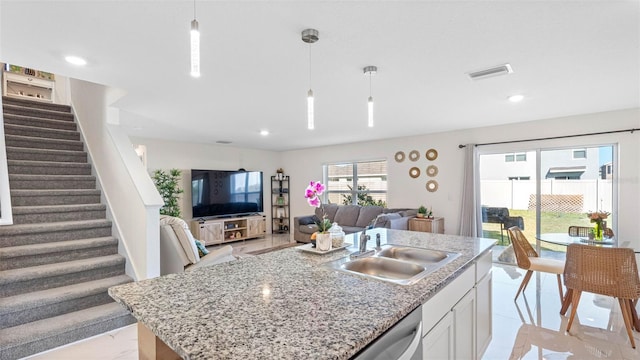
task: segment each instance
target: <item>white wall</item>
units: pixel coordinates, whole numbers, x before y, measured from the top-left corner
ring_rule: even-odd
[[[159,229],[159,220],[158,213],[162,201],[153,184],[146,174],[128,139],[117,126],[109,123],[118,123],[117,112],[107,107],[122,94],[115,89],[71,78],[70,83],[71,102],[96,175],[109,209],[108,217],[114,222],[113,235],[119,238],[119,252],[127,257],[127,274],[138,280],[160,276]]]
[[[633,128],[640,128],[640,108],[617,111],[543,120],[500,126],[471,129],[410,137],[284,152],[282,156],[282,164],[291,179],[291,208],[292,216],[311,214],[312,210],[305,201],[303,193],[309,180],[322,180],[322,165],[330,162],[381,159],[387,159],[389,167],[388,182],[388,207],[417,207],[421,204],[432,206],[435,216],[445,216],[445,233],[458,233],[464,155],[457,144],[494,142],[555,136]],[[624,133],[479,147],[479,152],[492,153],[531,149],[538,147],[567,147],[584,145],[619,144],[619,198],[618,231],[619,239],[631,239],[640,249],[640,240],[636,236],[640,231],[640,222],[636,221],[637,208],[640,201],[640,131],[633,134]],[[439,184],[438,192],[430,193],[424,188],[428,178],[423,173],[429,164],[436,164],[440,170],[436,178]],[[394,161],[394,154],[400,150],[406,153],[414,149],[420,152],[420,159],[414,163],[407,159],[400,163]],[[424,158],[424,152],[430,148],[436,149],[440,155],[432,163]],[[408,172],[413,165],[421,169],[421,177],[412,179]]]
[[[185,191],[181,195],[179,203],[183,219],[192,220],[191,198],[190,169],[233,170],[243,168],[249,171],[263,171],[264,212],[267,217],[267,233],[271,233],[270,222],[271,206],[270,199],[270,176],[275,174],[277,168],[282,167],[280,159],[282,155],[277,152],[236,148],[229,145],[219,145],[195,143],[176,142],[132,136],[131,140],[133,144],[146,146],[147,167],[150,174],[157,169],[177,169],[182,170],[182,177],[181,186]]]

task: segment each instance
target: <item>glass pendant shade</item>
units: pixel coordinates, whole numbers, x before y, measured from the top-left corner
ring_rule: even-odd
[[[373,112],[374,108],[374,104],[373,97],[371,96],[369,96],[368,101],[368,125],[369,127],[373,127],[374,125]]]
[[[307,104],[308,110],[307,108],[308,114],[308,129],[313,131],[314,127],[314,100],[313,91],[309,88],[307,99]]]
[[[194,19],[191,23],[191,29],[190,33],[191,43],[190,41],[191,49],[191,76],[196,77],[200,77],[200,35],[198,27],[198,22]]]

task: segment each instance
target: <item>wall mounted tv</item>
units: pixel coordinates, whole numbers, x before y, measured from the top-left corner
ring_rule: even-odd
[[[193,218],[200,218],[244,215],[263,212],[263,174],[259,171],[243,171],[207,170],[191,169],[192,206]]]

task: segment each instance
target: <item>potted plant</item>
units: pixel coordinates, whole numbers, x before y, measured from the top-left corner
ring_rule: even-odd
[[[418,212],[416,216],[419,218],[422,218],[426,216],[427,212],[427,210],[425,206],[421,205],[418,209]]]
[[[164,201],[164,205],[160,210],[160,215],[167,215],[180,218],[181,214],[178,202],[178,195],[185,191],[179,187],[179,182],[181,174],[181,171],[176,169],[172,169],[168,171],[162,170],[156,170],[153,175],[153,180],[155,185]]]

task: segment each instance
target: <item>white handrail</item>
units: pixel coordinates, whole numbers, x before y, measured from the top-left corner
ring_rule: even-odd
[[[13,224],[12,213],[10,190],[9,184],[8,167],[6,153],[3,113],[0,110],[0,225],[9,225]],[[0,109],[4,108],[0,97]]]

